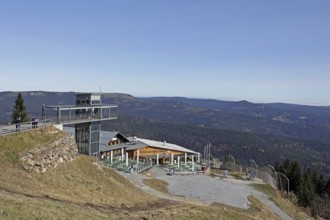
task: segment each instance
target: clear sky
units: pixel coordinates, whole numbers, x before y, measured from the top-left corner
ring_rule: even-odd
[[[254,102],[283,102],[320,105],[330,105],[330,0],[116,0],[75,0],[1,0],[0,5],[0,91],[24,91],[28,90],[98,92],[102,87],[102,92],[114,92],[127,93],[136,96],[179,96],[228,100],[246,100]]]

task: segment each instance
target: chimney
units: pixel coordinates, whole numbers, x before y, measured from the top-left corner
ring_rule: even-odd
[[[164,146],[166,146],[166,140],[164,140]]]
[[[137,141],[137,137],[135,135],[133,138],[133,142],[136,143]]]

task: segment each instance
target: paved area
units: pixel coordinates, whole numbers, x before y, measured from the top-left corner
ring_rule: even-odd
[[[203,174],[195,175],[178,176],[174,175],[172,176],[166,175],[164,170],[160,168],[155,167],[148,172],[156,178],[166,181],[169,184],[168,189],[172,195],[165,194],[152,189],[143,184],[143,179],[147,177],[134,173],[128,174],[120,173],[125,176],[134,184],[143,190],[158,197],[177,201],[193,203],[201,205],[215,203],[213,202],[220,203],[244,209],[249,208],[250,203],[247,197],[251,195],[257,198],[273,211],[276,214],[282,219],[291,219],[288,215],[276,206],[273,202],[269,200],[267,196],[245,183],[217,178],[213,178]]]

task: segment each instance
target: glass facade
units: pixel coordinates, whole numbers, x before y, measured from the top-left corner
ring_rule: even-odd
[[[100,139],[101,121],[94,121],[92,122],[88,122],[84,123],[76,124],[76,140],[78,147],[78,152],[82,154],[93,155],[97,155],[99,152],[99,143]],[[76,106],[84,106],[89,105],[87,106],[100,105],[101,103],[101,95],[89,94],[78,94],[76,98]],[[85,109],[80,109],[76,111],[76,117],[82,117],[87,115],[89,119],[93,118],[94,119],[100,118],[100,114],[99,109],[96,108],[92,110],[88,108],[87,113]]]
[[[91,150],[90,155],[94,155],[99,153],[99,145],[100,135],[101,125],[100,121],[95,121],[97,122],[91,122],[90,126],[91,130]]]
[[[89,124],[87,123],[83,123],[81,124],[76,124],[75,127],[76,133],[75,131],[77,146],[78,144],[78,152],[82,154],[85,154],[90,155],[90,148],[89,150],[90,143],[90,139]]]

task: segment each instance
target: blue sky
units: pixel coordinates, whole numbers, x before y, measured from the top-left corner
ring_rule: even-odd
[[[99,91],[101,86],[103,92],[114,92],[127,93],[136,96],[179,96],[228,100],[246,100],[254,102],[283,102],[319,105],[330,105],[330,0],[268,0],[198,0],[124,0],[116,1],[106,0],[84,1],[38,0],[24,1],[0,1],[0,69],[1,91],[18,91],[35,90],[88,92]]]

